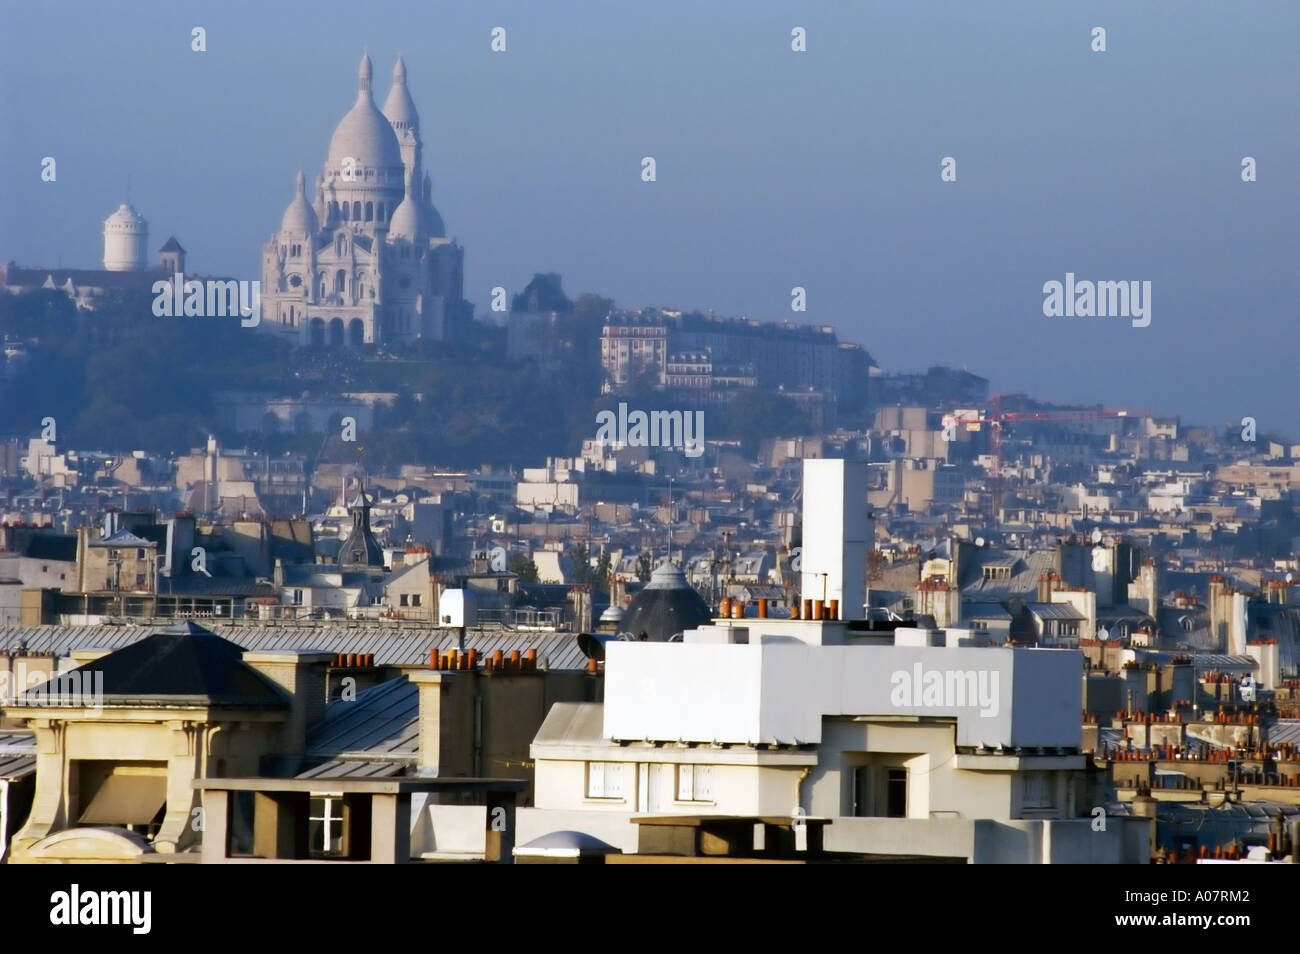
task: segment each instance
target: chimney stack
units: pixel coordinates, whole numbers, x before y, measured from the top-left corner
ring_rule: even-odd
[[[867,555],[873,543],[872,521],[868,514],[866,499],[866,464],[840,459],[803,459],[803,536],[801,560],[801,594],[805,600],[805,617],[814,610],[809,600],[821,601],[823,610],[827,600],[837,600],[845,619],[865,618]]]

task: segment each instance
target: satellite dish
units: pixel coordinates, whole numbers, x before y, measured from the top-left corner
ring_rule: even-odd
[[[976,547],[984,547],[986,542],[984,537],[981,536],[976,538],[975,543]]]
[[[1104,642],[1110,640],[1110,634],[1107,628],[1103,625],[1099,625],[1097,631],[1097,636],[1099,640]]]
[[[1288,584],[1294,582],[1294,574],[1291,572],[1287,572],[1285,579]]]
[[[493,572],[506,572],[508,565],[507,555],[504,548],[498,546],[491,549],[488,553],[490,569]]]
[[[578,635],[577,640],[580,649],[587,658],[603,662],[605,658],[605,650],[604,643],[610,638],[606,635],[600,634],[588,634],[584,633]]]
[[[1102,541],[1103,535],[1100,529],[1094,529],[1091,536],[1091,539],[1094,544],[1100,544]]]

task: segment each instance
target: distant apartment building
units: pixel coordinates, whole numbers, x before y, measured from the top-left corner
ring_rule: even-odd
[[[635,375],[643,373],[652,374],[661,384],[667,371],[668,329],[662,322],[655,319],[630,316],[610,319],[602,330],[601,345],[602,368],[614,386],[625,386]]]
[[[870,359],[866,351],[856,344],[838,341],[832,326],[798,325],[792,322],[766,323],[753,319],[732,319],[714,315],[688,314],[649,309],[635,312],[617,312],[608,317],[601,336],[602,367],[611,385],[624,386],[636,372],[655,375],[659,384],[673,389],[694,388],[722,394],[735,388],[756,387],[801,392],[813,391],[836,394],[841,405],[856,406],[866,401]]]

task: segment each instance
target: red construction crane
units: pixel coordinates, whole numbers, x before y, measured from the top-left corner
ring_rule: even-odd
[[[990,425],[991,446],[993,461],[991,483],[994,523],[999,522],[1002,491],[1002,432],[1005,425],[1021,422],[1043,422],[1091,420],[1111,418],[1138,418],[1149,415],[1146,410],[1091,408],[1052,410],[1024,410],[1024,395],[1005,396],[998,393],[992,397],[993,410],[988,417],[973,418],[968,416],[945,415],[945,423],[951,421],[958,425]],[[1020,410],[1012,411],[1002,411],[1003,397],[1013,397],[1019,402]]]

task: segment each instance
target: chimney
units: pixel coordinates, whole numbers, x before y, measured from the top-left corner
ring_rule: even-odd
[[[270,652],[243,652],[242,661],[280,687],[290,698],[289,718],[284,727],[281,752],[275,754],[287,759],[298,760],[303,753],[307,731],[322,719],[327,701],[326,695],[327,667],[335,658],[334,654],[309,650],[297,651],[290,650]]]
[[[805,599],[805,610],[813,609],[806,600],[838,600],[846,620],[865,617],[867,554],[872,544],[872,522],[868,514],[866,499],[866,464],[839,459],[803,459],[803,538],[801,560],[801,594]]]
[[[418,773],[423,776],[441,774],[443,758],[443,738],[445,733],[453,733],[458,730],[453,718],[447,721],[452,724],[445,725],[442,716],[443,693],[452,691],[455,680],[438,671],[423,670],[411,673],[408,677],[417,688],[418,704]],[[453,770],[452,766],[447,766],[448,775]]]

